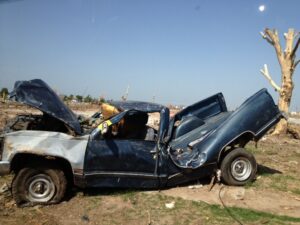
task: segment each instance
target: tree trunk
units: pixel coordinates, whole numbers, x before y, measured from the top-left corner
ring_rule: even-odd
[[[282,83],[281,90],[279,95],[279,99],[278,104],[279,109],[287,115],[288,114],[292,96],[292,94],[294,86],[292,79],[292,72],[293,72],[291,63],[287,60],[285,60],[285,62],[281,64],[282,79]],[[279,123],[277,124],[273,133],[272,132],[273,135],[286,134],[287,132],[288,124],[286,120],[287,119],[281,119]]]
[[[281,87],[278,86],[272,79],[268,72],[267,66],[265,64],[265,69],[261,71],[264,76],[268,79],[271,84],[275,89],[275,90],[279,92],[279,98],[278,105],[279,109],[286,114],[288,114],[291,101],[294,84],[292,79],[295,68],[299,64],[300,60],[295,60],[296,56],[296,52],[300,43],[300,38],[298,38],[295,45],[293,44],[296,37],[299,36],[299,32],[295,35],[294,29],[290,29],[284,35],[286,42],[285,50],[283,51],[281,47],[280,42],[277,31],[266,28],[264,33],[261,33],[264,39],[266,39],[274,48],[276,52],[277,58],[281,68]],[[282,134],[286,134],[288,130],[288,124],[285,119],[281,119],[279,123],[277,124],[273,133],[271,133],[277,135]]]

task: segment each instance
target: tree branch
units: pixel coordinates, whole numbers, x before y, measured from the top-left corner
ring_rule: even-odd
[[[264,32],[265,32],[265,34],[272,42],[276,52],[278,60],[281,66],[282,63],[283,65],[284,60],[284,56],[281,48],[280,41],[278,36],[278,32],[275,30],[271,30],[267,28],[266,28]]]
[[[294,64],[293,69],[297,68],[296,67],[300,62],[300,60],[297,60]]]
[[[293,58],[294,57],[297,50],[299,46],[300,42],[300,36],[297,41],[291,54],[291,58]]]
[[[284,33],[286,34],[285,40],[286,38],[286,46],[284,54],[285,58],[290,57],[291,57],[291,53],[293,48],[294,36],[294,29],[290,29],[292,28],[288,29],[288,33]]]
[[[264,69],[261,69],[260,72],[264,75],[271,85],[271,86],[276,90],[274,91],[281,92],[281,88],[273,81],[269,73],[268,68],[266,64],[264,64]]]
[[[261,35],[263,39],[265,39],[269,44],[274,45],[274,42],[265,34],[267,33],[260,32]]]

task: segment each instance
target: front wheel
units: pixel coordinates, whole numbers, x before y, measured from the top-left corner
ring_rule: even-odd
[[[60,202],[64,196],[66,189],[67,185],[67,181],[63,171],[56,167],[44,165],[35,165],[37,166],[26,167],[22,168],[15,176],[12,183],[12,190],[13,196],[18,206],[29,204],[51,204]]]
[[[255,159],[253,155],[249,152],[242,148],[237,148],[227,154],[223,160],[221,164],[221,177],[223,182],[229,185],[233,185],[240,186],[245,185],[245,184],[254,180],[256,175],[257,168],[257,164]]]

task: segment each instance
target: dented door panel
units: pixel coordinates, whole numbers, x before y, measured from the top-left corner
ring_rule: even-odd
[[[85,158],[84,174],[87,179],[87,186],[115,186],[151,187],[157,186],[158,182],[158,178],[155,173],[156,159],[154,156],[156,142],[152,141],[136,140],[92,140],[89,142]]]

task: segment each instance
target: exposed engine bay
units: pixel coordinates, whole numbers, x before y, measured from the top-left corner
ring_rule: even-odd
[[[151,140],[156,138],[157,131],[151,127],[147,125],[148,119],[149,117],[147,113],[139,111],[133,111],[125,116],[120,122],[110,127],[109,132],[105,133],[105,138],[116,138],[121,139],[125,138],[132,139],[142,139]],[[65,123],[50,115],[43,113],[42,115],[30,114],[23,114],[19,115],[12,119],[7,122],[4,129],[4,133],[23,130],[30,130],[49,131],[65,133],[76,137],[76,133]],[[81,115],[78,116],[78,120],[81,128],[82,134],[88,134],[99,125],[99,124],[117,114],[122,111],[111,105],[105,103],[100,106],[100,111],[96,112],[90,117],[85,117]]]

